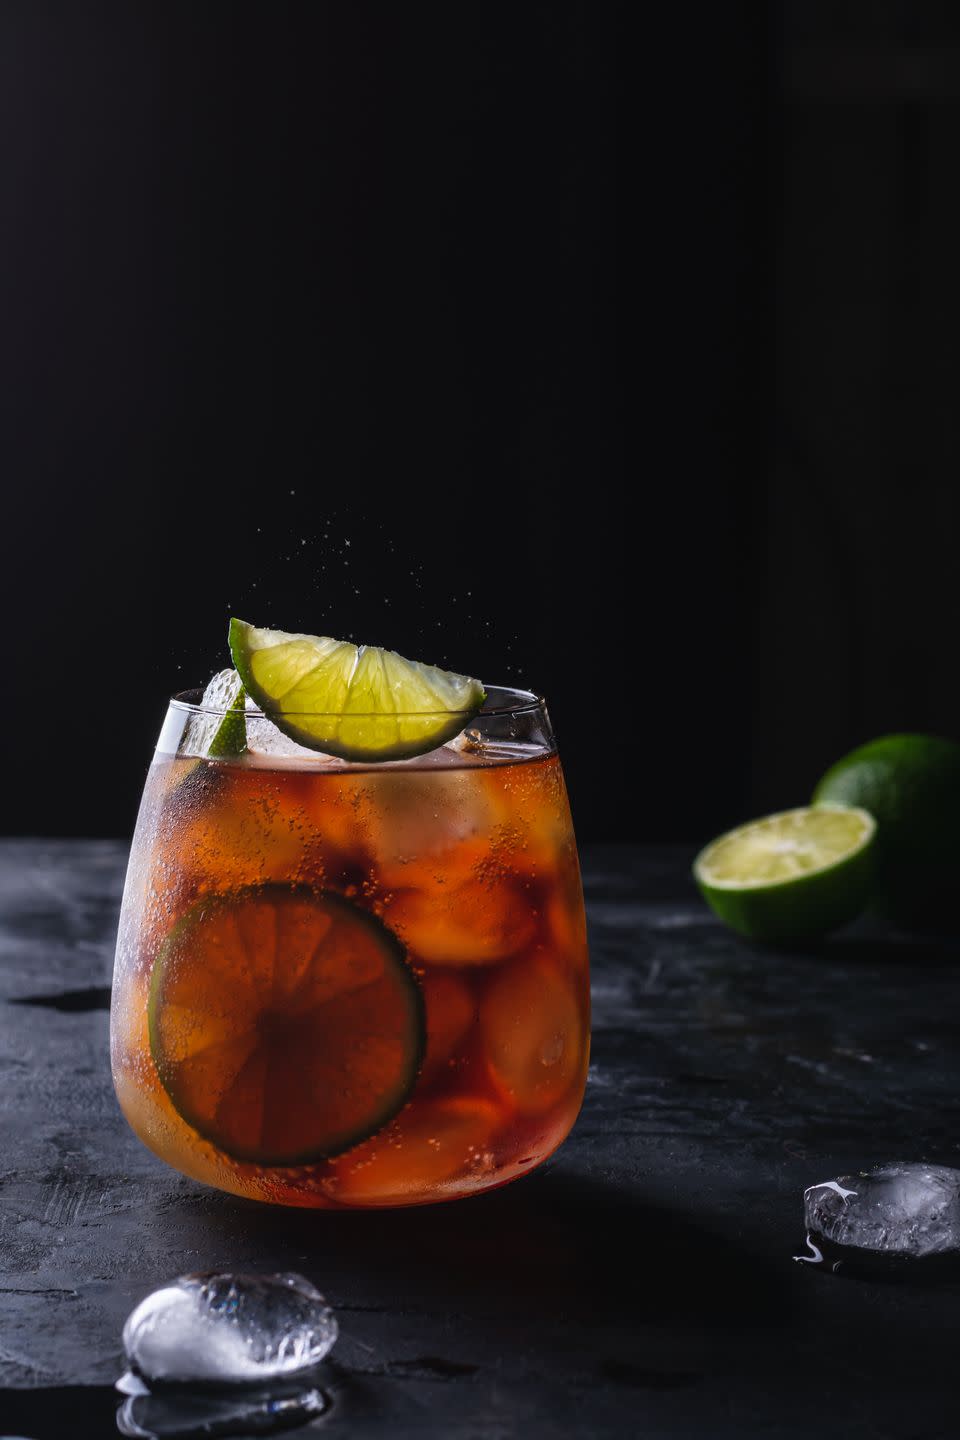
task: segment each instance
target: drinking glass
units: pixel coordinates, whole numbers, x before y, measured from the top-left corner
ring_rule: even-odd
[[[203,707],[200,691],[172,698],[147,779],[129,862],[117,944],[111,1026],[112,1073],[120,1105],[137,1136],[168,1164],[198,1181],[258,1200],[315,1208],[398,1207],[454,1199],[506,1184],[542,1163],[570,1132],[582,1101],[589,1053],[588,958],[580,874],[566,789],[547,712],[536,695],[492,687],[483,709],[454,741],[414,759],[375,764],[347,762],[298,747],[256,709],[246,712],[247,749],[238,756],[211,758],[207,748],[225,713]]]

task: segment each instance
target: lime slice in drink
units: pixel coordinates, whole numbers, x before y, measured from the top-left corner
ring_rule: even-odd
[[[233,1159],[269,1166],[300,1164],[340,1154],[379,1131],[407,1103],[426,1049],[423,995],[395,936],[375,917],[335,894],[273,883],[200,900],[179,922],[158,953],[152,974],[148,1008],[150,1044],[158,1075],[177,1112],[201,1135]]]
[[[456,736],[478,712],[486,696],[478,680],[407,659],[392,651],[317,636],[259,629],[235,618],[230,622],[229,641],[233,661],[248,693],[282,732],[303,746],[354,761],[394,760],[427,753]]]
[[[852,807],[816,806],[779,813],[748,823],[714,840],[696,858],[692,871],[703,896],[719,918],[741,934],[753,940],[782,942],[816,938],[855,918],[870,899],[876,822],[866,810]]]

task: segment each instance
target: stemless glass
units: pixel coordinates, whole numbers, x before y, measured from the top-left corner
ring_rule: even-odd
[[[532,693],[491,687],[484,708],[456,740],[414,760],[358,765],[306,750],[286,739],[260,711],[247,710],[248,749],[236,758],[210,758],[208,741],[225,714],[202,706],[200,691],[173,698],[147,780],[128,867],[117,946],[111,1024],[112,1067],[118,1101],[137,1136],[169,1165],[200,1181],[252,1199],[318,1208],[403,1206],[452,1199],[506,1184],[544,1161],[568,1135],[582,1102],[589,1052],[588,956],[579,868],[566,790],[546,709]]]

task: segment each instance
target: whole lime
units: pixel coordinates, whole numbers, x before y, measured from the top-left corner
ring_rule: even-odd
[[[955,904],[960,876],[960,744],[938,737],[910,733],[882,736],[850,752],[827,771],[814,790],[813,803],[858,806],[870,812],[878,822],[876,866],[876,906],[895,922],[914,929],[939,930],[957,917]]]

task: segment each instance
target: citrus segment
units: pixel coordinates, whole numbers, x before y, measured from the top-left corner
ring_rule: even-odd
[[[149,1006],[150,1041],[157,1072],[175,1108],[188,1123],[230,1157],[266,1165],[297,1164],[338,1154],[379,1131],[404,1105],[416,1080],[424,1048],[424,1015],[421,991],[394,936],[375,918],[336,894],[269,884],[199,902],[180,922],[160,951],[154,966]]]
[[[481,707],[486,696],[478,680],[405,658],[392,651],[316,636],[261,629],[235,618],[230,621],[229,641],[233,661],[249,694],[282,732],[303,746],[354,761],[385,761],[420,755],[437,748],[458,734]]]

